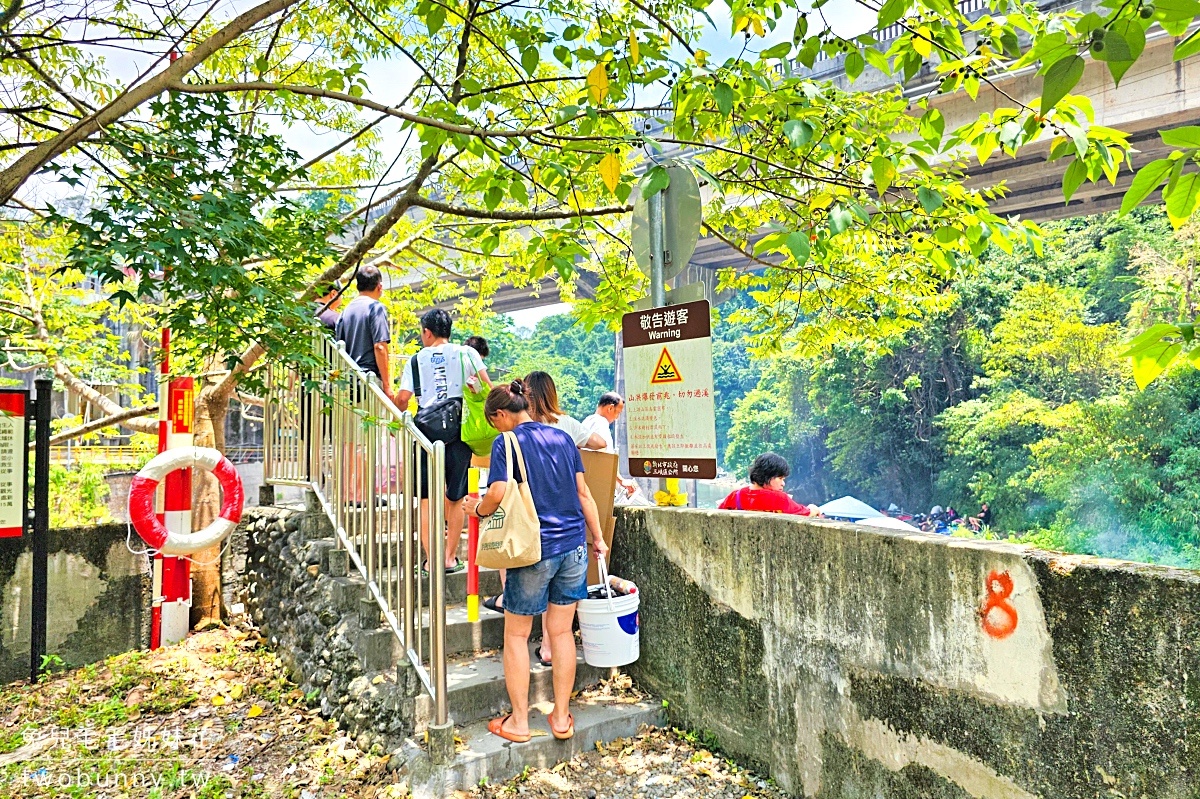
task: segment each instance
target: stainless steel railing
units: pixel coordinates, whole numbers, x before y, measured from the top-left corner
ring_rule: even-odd
[[[321,335],[315,345],[315,364],[307,368],[271,366],[264,415],[264,477],[268,484],[301,486],[312,490],[332,523],[340,547],[345,549],[435,703],[435,725],[445,725],[448,719],[446,638],[444,502],[445,490],[444,443],[430,441],[416,428],[410,413],[402,412],[386,397],[376,377],[361,370],[337,343]],[[431,531],[428,578],[421,577],[421,531]],[[427,620],[421,610],[428,605]]]

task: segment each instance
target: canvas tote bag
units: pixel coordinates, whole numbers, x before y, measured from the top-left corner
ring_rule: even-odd
[[[479,565],[488,568],[518,568],[538,563],[541,559],[540,524],[529,486],[528,474],[520,445],[514,433],[507,432],[503,434],[506,452],[507,480],[503,497],[495,512],[482,520],[476,561]],[[518,465],[522,482],[514,481],[514,462]]]

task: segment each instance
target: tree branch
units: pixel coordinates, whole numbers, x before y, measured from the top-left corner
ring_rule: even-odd
[[[417,197],[412,200],[411,205],[417,207],[461,217],[502,221],[538,221],[609,215],[629,212],[633,210],[633,205],[611,206],[592,208],[583,208],[576,210],[567,208],[543,211],[493,211],[465,206],[459,206],[423,197]]]
[[[299,0],[268,0],[236,17],[151,79],[127,90],[94,113],[89,114],[62,133],[48,140],[22,156],[0,172],[0,203],[7,203],[30,177],[53,159],[75,147],[78,143],[107,126],[115,123],[141,105],[157,96],[202,64],[209,57],[261,21],[301,1]]]
[[[135,408],[125,409],[118,413],[89,422],[77,427],[58,433],[50,438],[50,444],[55,445],[87,434],[102,429],[119,425],[132,426],[128,423],[135,419],[157,413],[160,406],[156,403],[151,405],[142,406]],[[153,428],[157,430],[157,422],[153,422]],[[32,450],[34,445],[31,443],[28,447]]]

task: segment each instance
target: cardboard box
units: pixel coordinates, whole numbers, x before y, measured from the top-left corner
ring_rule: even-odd
[[[606,544],[612,549],[615,525],[614,508],[614,499],[617,482],[619,458],[616,454],[582,449],[581,454],[583,460],[585,481],[595,501]],[[598,562],[589,540],[589,556],[588,585],[594,585],[600,582]]]

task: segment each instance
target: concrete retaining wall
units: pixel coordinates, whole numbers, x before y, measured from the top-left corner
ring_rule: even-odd
[[[69,666],[85,665],[119,653],[148,646],[151,585],[149,558],[133,554],[126,546],[127,525],[115,524],[49,531],[47,651]],[[27,536],[17,539],[0,539],[0,683],[29,677],[30,667],[31,573],[32,563],[31,538]],[[145,545],[133,534],[134,549],[140,549]]]
[[[795,796],[865,798],[1095,799],[1103,797],[1200,798],[1200,574],[922,534],[908,535],[768,514],[628,508],[619,517],[612,571],[637,582],[642,592],[641,660],[629,669],[642,685],[667,700],[674,722],[713,732],[724,749],[767,768]]]

